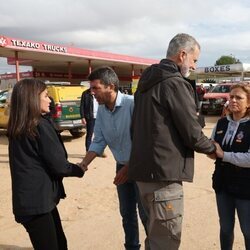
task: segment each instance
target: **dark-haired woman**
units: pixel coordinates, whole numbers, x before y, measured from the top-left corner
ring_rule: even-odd
[[[35,250],[67,250],[67,241],[62,226],[57,206],[61,198],[66,198],[62,181],[63,177],[73,176],[82,177],[84,173],[78,165],[71,163],[67,161],[67,154],[60,137],[45,114],[50,111],[49,106],[51,101],[48,96],[46,85],[42,81],[34,79],[25,79],[20,81],[14,86],[11,99],[10,110],[10,115],[7,133],[9,140],[9,156],[12,184],[12,193],[13,211],[16,221],[24,226],[28,233],[33,246]]]
[[[250,250],[250,84],[236,84],[231,87],[229,105],[229,115],[219,120],[213,132],[213,138],[216,142],[217,150],[217,158],[215,164],[215,171],[213,175],[213,188],[215,188],[217,205],[220,222],[220,241],[222,250],[231,250],[233,246],[234,236],[235,213],[236,211],[239,219],[241,230],[243,234],[245,242],[245,249]]]

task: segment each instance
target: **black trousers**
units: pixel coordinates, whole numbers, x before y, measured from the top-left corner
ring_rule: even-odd
[[[94,119],[86,119],[86,134],[85,143],[86,151],[88,151],[91,143],[92,141],[92,137],[94,132],[95,120],[97,119],[92,118]]]
[[[23,223],[23,225],[28,233],[31,241],[34,248],[34,250],[67,250],[67,242],[62,226],[60,216],[56,207],[51,212],[41,215],[40,215],[36,217],[30,221]]]

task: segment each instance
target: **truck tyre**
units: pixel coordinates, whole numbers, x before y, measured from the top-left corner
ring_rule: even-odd
[[[78,138],[82,137],[85,133],[85,131],[81,129],[72,129],[70,130],[69,130],[71,134],[74,138]]]

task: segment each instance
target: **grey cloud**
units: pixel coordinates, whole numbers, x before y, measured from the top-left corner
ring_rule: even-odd
[[[0,21],[0,34],[16,38],[53,43],[89,49],[106,51],[123,54],[159,59],[165,56],[169,40],[177,33],[184,32],[195,36],[202,46],[202,51],[199,66],[212,65],[221,54],[231,53],[243,61],[249,58],[247,54],[250,49],[249,24],[250,19],[249,15],[250,5],[246,0],[235,1],[231,0],[212,1],[189,0],[185,1],[181,0],[159,0],[155,1],[147,0],[128,0],[124,1],[110,0],[103,1],[95,0],[79,0],[69,1],[63,0],[37,1],[25,0],[10,0],[1,2]]]

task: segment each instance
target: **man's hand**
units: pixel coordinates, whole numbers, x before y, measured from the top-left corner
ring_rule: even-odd
[[[217,157],[216,153],[211,153],[213,154],[208,154],[207,157],[211,159],[215,160]]]
[[[77,164],[84,172],[88,170],[88,166],[83,160],[81,163],[77,163]]]
[[[84,118],[81,119],[83,125],[86,125],[86,119]]]
[[[224,156],[224,152],[221,148],[219,144],[217,142],[213,141],[214,145],[216,146],[216,150],[215,153],[207,155],[207,157],[209,157],[211,159],[215,160],[217,158],[223,158]]]
[[[113,183],[116,185],[124,184],[127,181],[128,177],[128,165],[126,165],[122,167],[117,173],[114,179]]]
[[[78,164],[82,169],[82,170],[86,171],[88,170],[88,166],[93,160],[97,155],[96,153],[92,151],[88,151],[84,158],[83,159],[81,163],[78,163]]]

